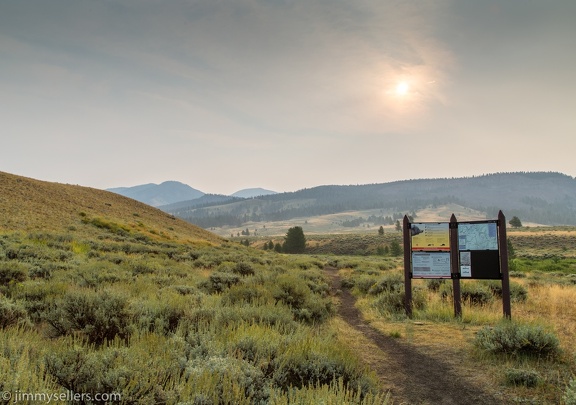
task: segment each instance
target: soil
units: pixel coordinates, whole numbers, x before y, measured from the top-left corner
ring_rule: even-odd
[[[373,343],[371,350],[381,350],[387,361],[371,365],[381,381],[384,388],[391,393],[393,404],[481,404],[485,405],[494,404],[503,404],[503,398],[498,399],[493,394],[477,386],[475,382],[461,375],[447,362],[437,357],[438,353],[431,354],[420,351],[415,346],[380,332],[363,319],[361,312],[355,306],[356,298],[346,289],[340,290],[340,279],[337,268],[326,268],[326,273],[331,280],[331,290],[333,295],[338,295],[340,302],[337,313],[346,323]],[[367,353],[360,353],[361,357],[372,355]]]

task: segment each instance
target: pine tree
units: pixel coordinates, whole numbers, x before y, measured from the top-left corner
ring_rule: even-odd
[[[298,226],[289,229],[286,235],[284,243],[282,248],[283,252],[288,253],[303,253],[306,245],[306,239],[302,227]]]

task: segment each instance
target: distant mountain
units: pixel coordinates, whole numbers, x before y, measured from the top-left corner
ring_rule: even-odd
[[[158,185],[153,183],[129,187],[111,188],[107,190],[136,200],[152,206],[156,207],[186,200],[191,200],[202,197],[205,193],[195,189],[185,184],[175,181],[167,181]]]
[[[281,193],[236,201],[218,202],[214,204],[166,211],[201,227],[240,226],[247,222],[281,221],[296,218],[308,218],[316,216],[363,210],[380,210],[383,216],[401,213],[410,213],[427,208],[448,204],[455,204],[486,213],[486,218],[494,218],[501,208],[507,217],[518,216],[522,221],[553,225],[576,225],[576,179],[561,173],[547,172],[512,172],[460,178],[406,180],[388,183],[350,186],[325,185],[288,193]]]
[[[261,196],[277,194],[277,192],[260,188],[248,188],[250,189],[246,189],[240,190],[232,194],[233,197],[248,198],[258,197]]]

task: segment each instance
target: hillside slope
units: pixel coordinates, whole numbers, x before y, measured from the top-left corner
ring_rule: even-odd
[[[0,232],[13,231],[24,231],[89,232],[93,225],[114,230],[136,233],[153,238],[176,239],[182,241],[206,241],[218,244],[222,239],[211,233],[172,216],[162,211],[147,205],[111,192],[80,186],[47,182],[0,172]]]
[[[493,217],[502,209],[510,217],[519,216],[523,221],[551,225],[576,225],[576,179],[560,173],[540,172],[531,173],[517,172],[513,173],[501,173],[465,178],[409,180],[379,184],[340,186],[330,185],[316,187],[295,192],[264,196],[253,199],[208,207],[169,210],[172,214],[203,227],[238,226],[251,221],[256,222],[282,221],[297,218],[307,218],[352,211],[380,210],[384,216],[399,213],[415,212],[431,207],[454,204],[485,213],[487,217]]]

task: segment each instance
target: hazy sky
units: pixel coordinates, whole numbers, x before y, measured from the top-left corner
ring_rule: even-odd
[[[207,193],[229,194],[243,188],[262,187],[282,192],[326,184],[365,184],[417,178],[456,177],[506,171],[559,171],[576,177],[576,0],[455,0],[451,1],[333,0],[0,0],[0,170],[39,179],[104,188],[177,180]]]

